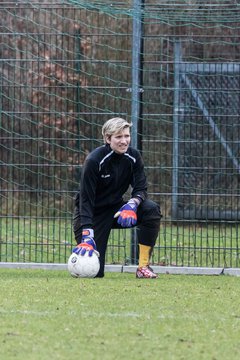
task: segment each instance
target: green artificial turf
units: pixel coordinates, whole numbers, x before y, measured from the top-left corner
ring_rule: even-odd
[[[222,276],[160,275],[157,280],[136,279],[134,274],[118,273],[107,273],[104,279],[74,279],[65,271],[30,270],[16,269],[0,269],[0,316],[1,320],[0,333],[0,359],[7,360],[14,359],[33,360],[70,359],[88,360],[95,359],[112,360],[117,359],[146,360],[191,359],[232,360],[240,358],[240,308],[239,303],[240,279],[236,277]]]

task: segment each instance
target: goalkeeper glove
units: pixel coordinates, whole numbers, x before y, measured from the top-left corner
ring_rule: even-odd
[[[138,205],[139,205],[138,201],[134,199],[130,199],[126,204],[122,206],[119,210],[114,216],[114,218],[118,217],[118,219],[117,221],[122,227],[127,228],[131,227],[136,225],[137,221],[137,215],[136,213]]]
[[[73,250],[73,252],[79,255],[84,256],[87,250],[89,252],[89,256],[93,256],[92,255],[94,251],[99,257],[99,254],[97,250],[96,249],[96,244],[94,240],[94,233],[93,229],[84,229],[82,232],[82,239],[81,243],[76,246]]]

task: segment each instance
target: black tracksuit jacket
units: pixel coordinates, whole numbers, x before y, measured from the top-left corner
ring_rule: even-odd
[[[77,212],[80,216],[81,227],[92,227],[92,221],[94,212],[104,211],[104,208],[114,206],[121,203],[123,200],[123,196],[131,184],[132,190],[131,196],[139,198],[144,201],[147,197],[147,185],[143,162],[142,158],[138,150],[131,147],[130,146],[125,154],[117,154],[111,149],[110,145],[106,144],[97,148],[90,153],[87,157],[83,167],[81,177],[80,190],[76,197],[75,204]]]

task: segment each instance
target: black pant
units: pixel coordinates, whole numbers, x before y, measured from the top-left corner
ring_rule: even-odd
[[[124,204],[119,204],[115,206],[100,209],[95,212],[93,219],[94,239],[98,250],[100,254],[100,269],[97,277],[104,277],[105,256],[109,237],[111,229],[118,229],[123,228],[117,223],[117,219],[114,219],[114,215],[120,208]],[[154,202],[147,199],[138,206],[137,213],[137,240],[139,244],[147,245],[153,247],[158,236],[161,216],[160,207]],[[73,228],[76,240],[78,244],[81,242],[82,230],[81,221],[81,217],[76,210],[73,223]]]

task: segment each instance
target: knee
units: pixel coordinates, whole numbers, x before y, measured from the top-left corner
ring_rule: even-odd
[[[141,204],[142,210],[141,208],[142,214],[142,218],[144,221],[149,221],[153,222],[157,225],[158,224],[160,224],[161,216],[162,218],[160,207],[157,203],[153,201],[148,199],[149,200],[146,200],[142,203]]]

